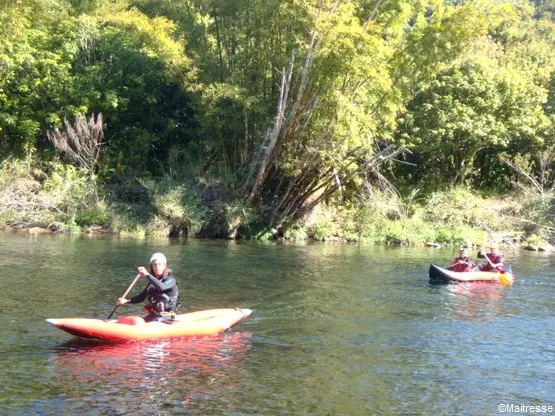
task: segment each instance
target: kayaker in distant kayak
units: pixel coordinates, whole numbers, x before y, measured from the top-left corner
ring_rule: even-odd
[[[502,272],[506,272],[503,268],[504,255],[498,251],[498,245],[493,243],[489,245],[489,252],[485,254],[480,246],[477,257],[489,259],[487,263],[479,265],[480,271]]]
[[[459,256],[455,258],[452,265],[446,268],[450,270],[457,272],[465,272],[472,271],[476,267],[476,263],[469,257],[466,249],[462,248],[459,252]]]
[[[167,268],[167,258],[161,253],[154,253],[150,259],[150,274],[145,267],[138,267],[137,271],[142,276],[148,278],[148,283],[144,290],[139,294],[129,299],[119,298],[116,304],[121,305],[128,303],[135,304],[146,301],[145,310],[149,313],[144,319],[148,322],[164,315],[165,313],[174,311],[178,305],[178,288],[176,280],[171,269]]]

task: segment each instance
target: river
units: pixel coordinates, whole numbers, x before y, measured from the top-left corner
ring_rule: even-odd
[[[430,285],[426,275],[430,263],[447,265],[457,253],[447,249],[375,247],[351,244],[288,244],[222,241],[139,240],[104,236],[35,234],[0,232],[1,281],[4,294],[0,303],[0,352],[2,359],[0,413],[8,415],[174,415],[178,414],[275,415],[498,415],[500,405],[555,406],[555,322],[553,315],[555,284],[555,255],[515,250],[505,253],[518,278],[512,287],[489,284]],[[107,344],[76,339],[46,323],[45,318],[78,317],[106,317],[136,275],[136,266],[146,265],[152,252],[162,251],[176,274],[185,311],[224,307],[251,308],[254,313],[228,332],[213,337],[124,344]],[[123,305],[116,313],[141,313],[138,305]]]

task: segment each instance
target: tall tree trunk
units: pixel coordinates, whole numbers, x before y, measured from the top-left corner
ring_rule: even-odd
[[[302,70],[296,98],[290,111],[286,111],[291,87],[291,81],[294,67],[294,63],[296,51],[292,51],[288,69],[282,73],[282,77],[280,85],[277,109],[274,125],[268,136],[267,144],[264,148],[258,166],[258,172],[257,177],[247,199],[248,203],[254,201],[260,194],[267,178],[272,161],[279,159],[279,153],[291,127],[294,129],[298,127],[295,123],[300,121],[305,108],[302,104],[305,98],[307,89],[309,82],[309,70],[311,66],[313,58],[313,53],[319,43],[316,37],[316,33],[314,30]],[[315,106],[314,100],[310,103]],[[284,116],[287,112],[288,116]]]
[[[219,70],[220,82],[224,82],[224,65],[223,60],[221,40],[220,36],[219,21],[217,11],[214,5],[213,10],[214,20],[215,22],[216,34],[218,54],[219,62]]]
[[[286,107],[290,88],[291,79],[293,71],[294,57],[295,53],[293,52],[288,69],[283,71],[280,87],[280,93],[277,106],[277,110],[274,125],[268,135],[267,144],[262,150],[262,154],[259,165],[257,177],[247,199],[248,202],[251,202],[259,196],[265,181],[268,175],[270,165],[272,161],[285,118],[284,112]]]

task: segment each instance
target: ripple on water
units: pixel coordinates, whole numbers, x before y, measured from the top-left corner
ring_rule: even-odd
[[[355,245],[258,245],[249,243],[153,241],[37,237],[32,239],[0,236],[4,264],[18,277],[19,285],[4,284],[0,318],[2,360],[0,414],[19,415],[35,414],[120,415],[182,414],[438,414],[496,414],[496,404],[509,400],[544,404],[554,396],[554,353],[553,288],[555,281],[555,259],[533,254],[511,254],[511,262],[519,278],[511,288],[494,285],[428,285],[427,272],[430,262],[442,264],[454,254],[441,250],[394,248],[371,248]],[[138,266],[154,251],[163,251],[172,261],[183,294],[184,308],[193,309],[234,306],[253,308],[254,313],[231,332],[216,337],[120,345],[67,341],[68,335],[46,324],[44,318],[85,316],[102,318],[111,312],[115,299],[128,287]],[[25,286],[25,308],[21,308],[21,285]],[[126,311],[140,312],[140,308],[131,306]]]

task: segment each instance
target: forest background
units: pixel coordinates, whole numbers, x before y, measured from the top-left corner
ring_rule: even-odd
[[[393,244],[480,244],[490,240],[512,244],[544,245],[555,241],[555,7],[550,0],[332,0],[0,0],[0,223],[10,227],[42,227],[57,231],[101,229],[123,234],[229,238],[315,238]]]

